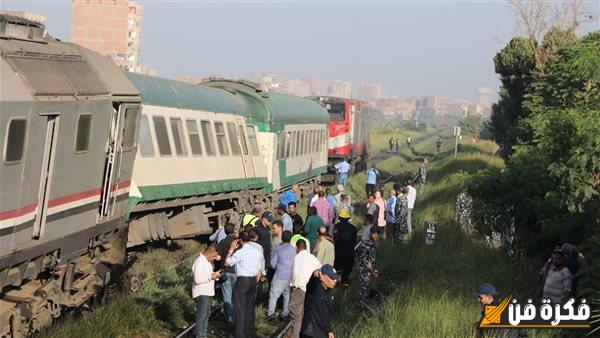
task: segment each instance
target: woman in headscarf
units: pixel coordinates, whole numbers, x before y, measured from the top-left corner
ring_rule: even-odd
[[[395,241],[401,242],[407,232],[408,224],[408,208],[407,189],[404,187],[400,187],[398,196],[396,200],[394,213],[395,219],[393,233],[393,237]]]
[[[385,218],[385,200],[383,199],[380,191],[376,191],[375,194],[375,199],[374,203],[378,205],[379,209],[379,212],[376,219],[375,218],[374,223],[378,225],[379,229],[379,234],[385,237],[385,227],[386,223]]]

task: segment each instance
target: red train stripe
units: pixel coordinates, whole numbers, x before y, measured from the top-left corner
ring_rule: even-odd
[[[100,195],[103,189],[93,189],[87,191],[81,192],[74,194],[61,197],[51,200],[47,203],[49,208],[54,207],[68,203],[98,195]],[[35,210],[37,206],[37,202],[34,203],[21,208],[10,210],[0,213],[0,221],[12,218],[15,218],[31,212]],[[121,182],[112,185],[111,191],[113,191],[129,187],[131,182],[130,180]]]

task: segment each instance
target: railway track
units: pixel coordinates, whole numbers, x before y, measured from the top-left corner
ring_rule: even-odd
[[[271,338],[283,338],[287,332],[291,327],[291,320],[286,323],[282,323],[274,333],[269,336]],[[192,323],[182,330],[175,338],[188,338],[195,337],[195,323]],[[439,138],[447,139],[451,136],[441,136],[439,133],[444,131],[444,129],[437,129],[436,131],[423,135],[413,140],[414,144],[419,143],[436,135],[440,135]],[[387,153],[383,152],[369,158],[369,161],[380,159],[386,159],[396,155],[401,155],[398,153]],[[381,186],[397,176],[403,169],[402,167],[396,171],[391,173],[384,179],[380,181]],[[446,141],[440,152],[434,154],[430,159],[430,163],[436,160],[437,156],[443,152],[447,147],[450,144]],[[219,304],[212,308],[210,318],[214,318],[222,304]],[[423,154],[418,154],[413,157],[407,164],[423,157]],[[366,197],[366,194],[352,204],[356,205]],[[420,176],[417,172],[413,178],[413,182]],[[183,262],[180,262],[170,268],[172,268],[181,264]],[[209,322],[209,329],[211,325],[211,322]],[[152,276],[153,279],[156,276]]]

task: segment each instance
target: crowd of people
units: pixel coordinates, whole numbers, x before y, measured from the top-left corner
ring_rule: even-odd
[[[343,287],[349,287],[351,273],[356,264],[358,271],[358,308],[367,308],[374,281],[380,274],[376,266],[376,249],[379,238],[389,232],[393,239],[401,240],[412,231],[411,216],[417,192],[410,181],[394,185],[388,199],[384,200],[384,192],[377,189],[376,184],[379,173],[373,165],[367,171],[367,190],[369,194],[366,206],[367,212],[361,235],[352,221],[354,210],[350,196],[345,193],[344,179],[337,185],[335,194],[330,189],[318,184],[307,200],[307,215],[306,220],[297,213],[300,191],[298,186],[294,185],[280,196],[275,212],[265,211],[260,204],[255,205],[251,212],[242,217],[240,224],[228,223],[211,235],[212,244],[207,247],[193,264],[194,282],[192,294],[197,304],[196,331],[198,337],[205,337],[212,298],[215,294],[215,285],[219,286],[223,302],[223,313],[227,321],[235,323],[235,337],[250,337],[254,331],[255,313],[257,302],[264,302],[267,308],[266,321],[272,321],[278,317],[284,321],[291,321],[292,337],[333,337],[331,318],[333,307],[333,290],[338,283]]]

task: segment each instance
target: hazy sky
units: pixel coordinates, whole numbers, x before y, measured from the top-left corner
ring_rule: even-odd
[[[206,76],[218,73],[225,73],[240,77],[256,72],[272,71],[291,76],[317,75],[322,57],[321,77],[331,80],[338,79],[350,80],[354,84],[361,80],[371,80],[381,83],[387,92],[404,97],[415,95],[440,95],[473,99],[478,86],[487,86],[497,90],[498,80],[493,68],[492,57],[514,34],[514,19],[504,1],[363,1],[336,2],[332,1],[287,2],[269,1],[238,2],[233,3],[209,1],[141,1],[143,7],[141,62],[158,70],[158,75],[173,78],[184,73],[191,76]],[[2,9],[26,10],[47,16],[47,30],[56,37],[70,41],[71,1],[18,1],[2,0]]]

